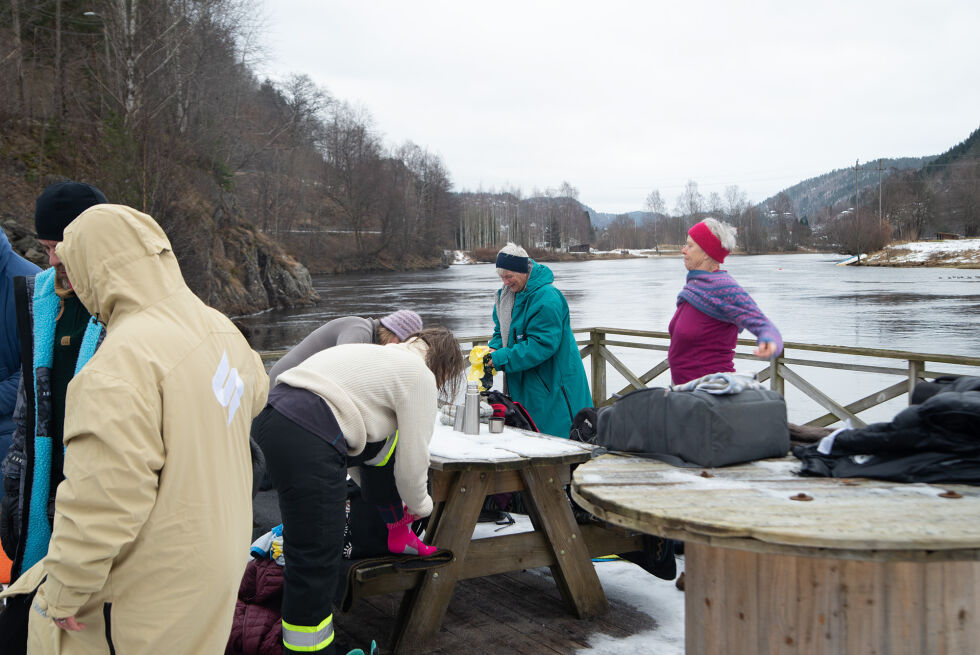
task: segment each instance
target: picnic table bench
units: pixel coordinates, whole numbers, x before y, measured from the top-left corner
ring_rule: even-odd
[[[590,460],[592,448],[579,442],[508,428],[501,434],[489,434],[485,425],[481,435],[467,435],[436,424],[430,449],[430,473],[434,510],[427,525],[425,542],[453,552],[455,558],[447,565],[430,570],[407,571],[385,566],[356,571],[356,598],[405,590],[389,649],[395,653],[411,652],[440,629],[457,581],[532,568],[548,566],[567,606],[580,618],[591,618],[606,613],[609,607],[591,559],[595,556],[641,549],[642,537],[627,531],[576,523],[565,488],[571,481],[571,466]],[[486,497],[492,494],[520,491],[535,531],[472,538]]]
[[[687,653],[793,653],[967,654],[979,652],[980,631],[980,488],[963,485],[908,484],[866,479],[811,478],[794,475],[800,462],[790,457],[716,469],[674,467],[657,460],[605,454],[575,469],[571,497],[602,519],[624,527],[685,541],[685,647]]]

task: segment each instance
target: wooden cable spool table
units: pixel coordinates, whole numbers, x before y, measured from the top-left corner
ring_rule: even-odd
[[[685,541],[685,626],[687,654],[751,653],[836,654],[935,654],[980,652],[980,488],[963,485],[910,484],[864,479],[811,478],[794,475],[800,464],[794,457],[714,469],[678,468],[655,460],[606,454],[578,467],[573,474],[572,497],[584,507],[606,521],[631,529]]]

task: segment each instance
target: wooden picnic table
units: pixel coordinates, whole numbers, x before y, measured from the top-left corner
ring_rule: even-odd
[[[686,592],[685,615],[686,652],[694,654],[739,653],[854,653],[963,654],[980,652],[980,488],[963,485],[913,484],[871,480],[799,477],[799,461],[791,457],[716,469],[678,468],[655,460],[605,454],[575,469],[571,494],[583,507],[613,524],[684,541]]]
[[[579,442],[508,428],[501,434],[490,434],[484,425],[481,435],[464,435],[447,426],[436,425],[430,449],[430,474],[435,508],[427,526],[425,542],[453,551],[454,559],[449,565],[424,572],[393,571],[383,576],[371,571],[360,572],[358,597],[405,590],[389,650],[395,653],[413,652],[440,629],[458,580],[549,566],[566,605],[580,618],[591,618],[608,612],[608,603],[591,560],[593,556],[640,549],[642,536],[604,528],[598,525],[577,525],[564,487],[570,483],[572,465],[590,460],[592,448]],[[486,497],[492,494],[520,491],[535,531],[473,539],[473,534]]]

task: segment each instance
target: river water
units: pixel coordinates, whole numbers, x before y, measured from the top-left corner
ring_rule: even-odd
[[[935,268],[901,268],[834,266],[842,257],[822,254],[731,256],[725,266],[782,332],[784,341],[969,356],[980,356],[980,270]],[[289,348],[325,321],[344,315],[379,316],[401,307],[418,311],[427,324],[443,323],[459,336],[473,337],[492,333],[491,306],[499,282],[492,264],[460,265],[437,271],[371,273],[315,277],[314,284],[322,300],[316,307],[271,311],[235,319],[257,351]],[[547,264],[555,273],[555,283],[568,299],[574,328],[605,327],[666,331],[687,272],[679,256],[636,259],[598,260]],[[838,401],[847,403],[899,380],[891,376],[851,374],[842,382],[817,371],[811,379]],[[666,356],[654,351],[616,351],[636,374],[644,372]],[[802,422],[824,412],[806,399],[794,398],[788,391],[791,420]],[[860,416],[866,420],[888,420],[902,405],[898,399]],[[739,372],[755,372],[765,367],[762,362],[736,360]],[[623,379],[609,368],[609,389],[614,392]],[[948,365],[930,365],[929,370],[960,371]],[[890,366],[903,365],[879,360],[867,363]],[[814,357],[798,350],[793,356]],[[665,379],[659,378],[650,384],[663,384]]]

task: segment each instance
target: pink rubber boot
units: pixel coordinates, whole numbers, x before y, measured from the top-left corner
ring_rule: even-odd
[[[406,511],[402,519],[394,523],[386,524],[388,529],[388,551],[395,554],[419,555],[425,557],[429,556],[436,552],[438,548],[422,543],[412,530],[410,525],[418,518]]]

